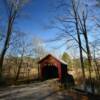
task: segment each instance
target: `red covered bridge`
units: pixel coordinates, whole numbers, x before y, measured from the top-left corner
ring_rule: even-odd
[[[40,79],[43,80],[54,78],[58,78],[60,80],[64,79],[66,77],[67,69],[67,64],[64,62],[58,59],[50,54],[49,54],[46,56],[37,63],[39,63],[40,75]]]

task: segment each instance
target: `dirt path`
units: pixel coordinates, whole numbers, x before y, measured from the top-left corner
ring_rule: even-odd
[[[52,84],[53,80],[51,80],[47,81],[38,83],[33,83],[28,85],[14,86],[3,89],[0,90],[0,100],[89,100],[88,98],[79,96],[79,95],[74,94],[76,93],[71,93],[66,90],[64,91],[56,91],[56,89],[53,89],[57,86],[52,86]]]
[[[30,84],[28,85],[14,86],[3,89],[0,90],[0,100],[63,100],[63,96],[61,96],[61,93],[57,92],[59,93],[56,92],[50,84],[52,84],[51,81],[44,81],[46,82],[36,83]],[[71,100],[73,99],[68,99]],[[59,95],[57,95],[58,93]]]

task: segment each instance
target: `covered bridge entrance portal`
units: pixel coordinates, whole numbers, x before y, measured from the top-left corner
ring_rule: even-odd
[[[42,74],[44,79],[48,79],[57,78],[58,76],[58,68],[56,66],[52,65],[47,65],[43,67],[42,70]]]

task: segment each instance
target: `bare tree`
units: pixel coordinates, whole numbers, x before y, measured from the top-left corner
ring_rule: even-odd
[[[90,50],[88,37],[87,26],[87,10],[86,6],[83,7],[85,7],[80,15],[79,8],[79,4],[78,2],[76,6],[75,3],[76,5],[76,1],[74,0],[72,0],[72,4],[74,13],[76,15],[74,17],[77,23],[76,24],[77,35],[79,34],[80,35],[82,33],[84,37],[85,41],[86,48],[87,52],[86,50],[87,54],[89,69],[89,74],[90,82],[91,84],[90,83],[91,87],[91,91],[94,92],[94,87],[92,85],[93,85],[91,73],[92,63],[92,58]],[[78,36],[78,40],[82,41],[79,39],[79,36]],[[82,52],[81,50],[80,55],[82,55],[81,52]],[[78,46],[81,47],[81,45]]]
[[[32,56],[32,45],[31,45],[27,43],[24,42],[26,41],[21,41],[18,49],[17,50],[17,54],[20,56],[16,58],[18,58],[17,67],[17,72],[15,77],[15,81],[17,81],[19,79],[20,73],[22,67],[26,67],[22,65],[25,63],[27,66],[28,68],[28,63],[30,63],[25,61],[26,56],[27,58]],[[18,42],[18,44],[19,44],[19,43]]]
[[[18,65],[18,68],[17,73],[15,79],[16,82],[19,78],[20,71],[22,66],[23,61],[24,53],[25,48],[22,48],[22,52],[20,56],[20,61]]]
[[[85,40],[85,42],[87,53],[88,62],[89,68],[89,76],[91,83],[91,87],[93,93],[94,91],[94,89],[92,85],[92,78],[91,74],[92,64],[92,58],[89,45],[88,35],[87,32],[88,34],[87,29],[86,23],[87,19],[87,12],[83,11],[82,14],[82,20],[79,15],[79,19],[81,26],[81,30]],[[86,13],[86,14],[85,15],[85,13]]]
[[[8,48],[9,48],[9,44],[11,39],[11,35],[13,34],[13,30],[15,21],[18,17],[18,16],[20,13],[20,12],[25,4],[26,4],[28,0],[5,0],[3,1],[4,3],[8,14],[7,19],[8,19],[7,26],[7,30],[5,39],[3,48],[1,53],[0,60],[0,78],[2,75],[2,69],[4,58],[5,55]]]
[[[82,70],[83,75],[83,79],[85,82],[85,74],[84,65],[83,58],[82,47],[81,49],[82,46],[81,39],[79,26],[78,15],[78,5],[79,7],[78,2],[76,5],[75,0],[72,0],[72,8],[74,13],[75,23],[77,34],[77,36],[79,43],[80,57]]]

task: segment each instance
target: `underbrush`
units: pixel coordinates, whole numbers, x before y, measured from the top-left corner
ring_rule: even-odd
[[[1,78],[0,81],[0,87],[5,87],[9,86],[16,85],[28,84],[40,81],[37,79],[20,79],[15,81],[15,79],[13,78]]]
[[[93,78],[91,80],[88,78],[86,78],[85,83],[85,87],[89,88],[87,89],[91,88],[91,84],[94,89],[95,91],[95,93],[100,94],[100,80]],[[82,80],[82,76],[79,76],[79,77],[75,79],[76,86],[80,87],[81,88],[84,82],[84,80]]]

